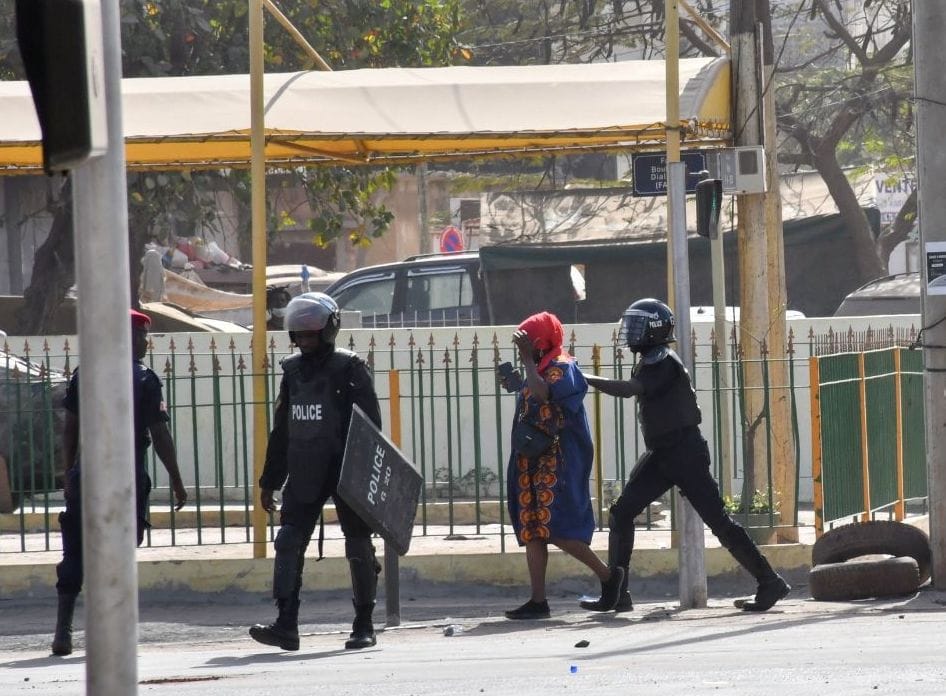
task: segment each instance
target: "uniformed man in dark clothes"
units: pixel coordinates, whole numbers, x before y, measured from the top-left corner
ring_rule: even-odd
[[[651,503],[673,486],[677,486],[720,542],[759,583],[753,599],[741,603],[742,608],[749,611],[766,611],[788,594],[791,588],[775,571],[742,527],[727,515],[717,484],[710,473],[710,456],[707,444],[700,431],[701,415],[688,373],[677,354],[666,345],[674,341],[674,316],[667,305],[655,299],[641,299],[629,306],[622,318],[620,338],[639,357],[628,380],[615,380],[586,374],[588,384],[607,394],[624,398],[637,396],[642,434],[647,449],[636,464],[621,495],[610,509],[609,526],[609,565],[625,569],[624,580],[620,588],[603,584],[600,599],[581,601],[581,607],[595,611],[627,611],[633,607],[626,583],[634,541],[634,519]]]
[[[288,650],[299,649],[298,617],[304,554],[327,499],[332,496],[345,539],[345,549],[350,568],[355,614],[351,635],[345,645],[348,650],[374,646],[376,642],[372,619],[380,568],[371,539],[371,529],[339,496],[335,496],[353,404],[357,404],[377,426],[381,426],[380,410],[369,368],[355,353],[334,346],[340,323],[340,312],[334,300],[321,292],[299,294],[287,304],[284,321],[291,340],[301,351],[283,360],[283,375],[275,408],[274,425],[268,441],[265,465],[260,481],[262,508],[274,512],[273,492],[282,488],[279,531],[275,540],[273,593],[279,613],[275,622],[267,626],[256,624],[249,633],[258,642]]]
[[[142,544],[147,523],[147,514],[151,482],[146,468],[145,453],[153,441],[155,451],[168,472],[177,510],[181,510],[188,497],[179,472],[174,442],[168,426],[169,418],[163,398],[160,377],[141,362],[147,353],[150,316],[130,309],[133,361],[133,392],[137,529],[137,544]],[[65,418],[62,439],[65,509],[59,516],[64,557],[57,567],[58,614],[52,650],[55,655],[69,655],[72,651],[72,627],[75,604],[83,582],[82,531],[79,449],[79,369],[73,372],[64,399]]]

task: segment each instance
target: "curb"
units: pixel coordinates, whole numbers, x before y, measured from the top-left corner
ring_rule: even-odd
[[[273,558],[248,559],[200,559],[141,561],[137,563],[139,591],[164,594],[177,592],[206,593],[246,592],[268,594],[271,590]],[[399,564],[400,583],[471,584],[499,587],[528,586],[528,575],[523,551],[505,553],[422,555],[401,557]],[[3,566],[0,594],[5,598],[50,596],[55,594],[55,563],[26,565]],[[348,563],[344,557],[327,557],[319,561],[308,557],[304,570],[303,587],[308,591],[346,590],[351,587]],[[635,549],[632,564],[632,581],[672,581],[678,576],[678,549]],[[811,564],[811,546],[802,544],[782,544],[761,547],[774,568],[790,577],[806,576]],[[589,572],[579,563],[562,552],[552,551],[549,555],[547,581],[551,584],[572,580],[593,583]],[[743,572],[726,549],[715,547],[704,550],[705,571],[708,579],[725,579]]]

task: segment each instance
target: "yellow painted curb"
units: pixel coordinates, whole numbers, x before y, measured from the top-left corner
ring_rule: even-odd
[[[210,559],[138,561],[139,590],[143,591],[215,593],[238,591],[266,594],[271,591],[273,559]],[[497,586],[520,586],[529,584],[524,552],[517,550],[503,554],[455,554],[408,556],[399,559],[399,572],[403,582],[415,580],[433,583],[479,584]],[[55,593],[55,563],[30,565],[12,565],[0,567],[0,597],[47,596]],[[327,557],[319,561],[306,559],[303,582],[306,591],[350,589],[348,562],[342,557]],[[639,549],[634,552],[632,563],[632,578],[649,579],[671,578],[677,574],[679,556],[677,549]],[[806,571],[810,567],[811,547],[803,544],[781,544],[761,548],[774,567],[780,571]],[[587,578],[590,574],[580,563],[560,552],[551,552],[546,579],[551,583],[571,578]],[[707,577],[716,577],[741,572],[737,563],[727,551],[721,548],[707,548],[704,555]]]

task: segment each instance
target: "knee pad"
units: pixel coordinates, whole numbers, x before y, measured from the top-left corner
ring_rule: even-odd
[[[346,538],[345,543],[345,548],[346,558],[350,560],[363,560],[370,563],[374,566],[378,565],[376,560],[375,549],[369,537],[359,537],[357,538]]]
[[[292,553],[297,552],[305,545],[306,541],[302,532],[299,528],[292,525],[282,525],[279,530],[274,541],[274,549],[276,553]]]
[[[635,519],[638,513],[633,513],[616,503],[610,507],[608,515],[608,526],[610,530],[620,532],[629,527],[633,527]]]

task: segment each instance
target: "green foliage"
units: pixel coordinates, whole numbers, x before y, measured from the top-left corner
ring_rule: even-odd
[[[750,498],[748,508],[743,503],[741,496],[723,496],[724,509],[729,514],[758,514],[767,513],[778,509],[780,502],[778,491],[771,491],[770,497],[770,489],[762,490],[756,489]]]
[[[322,0],[317,3],[282,3],[280,9],[334,69],[376,67],[445,65],[464,60],[465,50],[456,41],[461,15],[461,0]],[[147,77],[247,73],[249,68],[248,5],[247,0],[120,0],[124,76]],[[193,234],[215,215],[218,205],[216,191],[228,191],[235,202],[242,248],[249,250],[249,181],[247,171],[129,175],[129,220],[140,227],[133,236],[166,240],[170,234]],[[394,173],[389,170],[326,168],[293,171],[281,181],[303,187],[314,214],[311,224],[316,244],[324,245],[347,233],[357,245],[367,243],[387,230],[394,216],[376,202],[377,194],[393,185]],[[282,26],[264,11],[266,70],[292,71],[312,68],[310,58]],[[15,40],[13,0],[0,0],[0,78],[24,79]],[[270,233],[293,226],[298,211],[282,207],[279,201],[268,200],[267,220]]]

